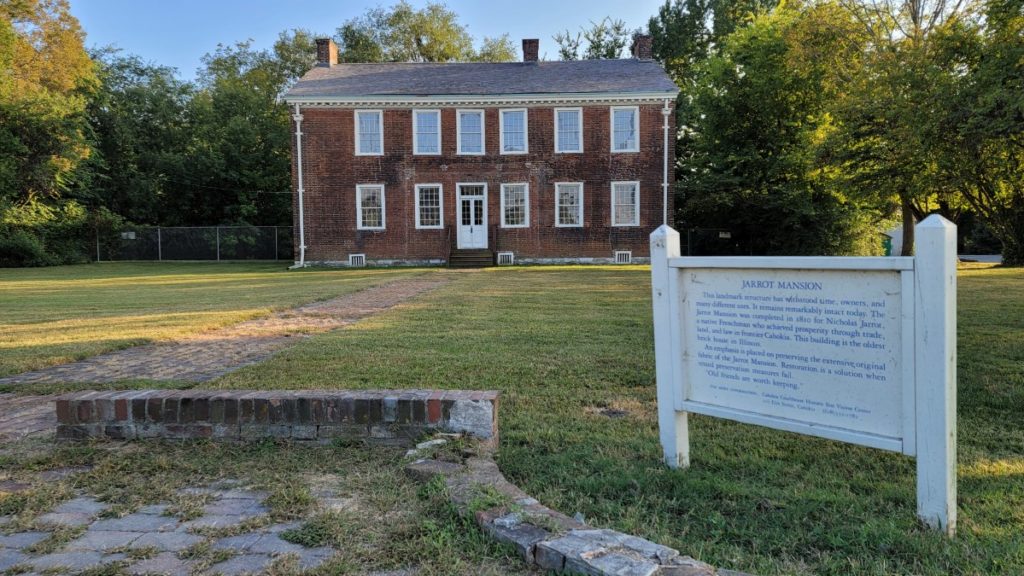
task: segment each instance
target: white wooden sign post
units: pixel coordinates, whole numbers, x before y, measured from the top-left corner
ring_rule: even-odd
[[[672,467],[689,467],[688,413],[702,414],[899,452],[916,457],[918,516],[932,527],[954,535],[956,517],[956,226],[936,214],[917,225],[917,257],[680,257],[679,233],[664,225],[651,235],[652,286],[660,437],[666,463]]]

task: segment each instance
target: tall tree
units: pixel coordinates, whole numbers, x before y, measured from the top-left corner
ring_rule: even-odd
[[[863,236],[864,214],[836,188],[814,162],[813,143],[834,129],[827,105],[842,88],[843,63],[855,58],[861,47],[856,43],[855,23],[834,4],[823,3],[812,5],[784,4],[725,37],[717,53],[698,65],[688,105],[681,112],[680,131],[690,154],[680,160],[681,187],[685,192],[681,215],[686,225],[729,228],[746,253],[758,254],[832,254],[864,251],[856,242]]]
[[[935,205],[951,206],[956,200],[949,195],[952,184],[947,170],[937,162],[930,150],[931,144],[921,131],[922,119],[933,112],[929,107],[955,70],[944,69],[937,60],[933,40],[936,34],[969,16],[963,0],[840,0],[842,5],[857,19],[868,39],[860,75],[850,93],[837,103],[837,112],[847,140],[843,155],[857,176],[849,182],[871,199],[888,198],[899,208],[903,225],[902,255],[913,254],[915,223]]]
[[[495,38],[483,38],[480,51],[474,49],[474,40],[458,19],[458,15],[441,3],[430,3],[418,10],[404,0],[388,8],[379,7],[368,10],[363,16],[347,21],[336,31],[340,49],[339,59],[344,62],[443,62],[466,61],[510,61],[515,59],[515,48],[507,35]]]
[[[0,0],[0,62],[4,63],[0,75],[0,214],[13,206],[37,204],[41,207],[60,198],[81,176],[77,168],[92,153],[86,135],[86,106],[88,95],[96,88],[96,76],[93,64],[83,46],[84,35],[77,21],[70,13],[66,0]]]
[[[630,33],[626,28],[625,22],[621,20],[613,20],[608,16],[598,22],[591,21],[589,28],[581,27],[580,31],[574,35],[567,30],[557,34],[553,38],[559,46],[559,55],[562,60],[595,59],[615,59],[620,58],[630,38]],[[579,51],[584,44],[584,40],[586,45],[581,55]]]

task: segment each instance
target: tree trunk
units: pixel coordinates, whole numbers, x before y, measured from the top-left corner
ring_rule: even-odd
[[[913,252],[915,239],[915,228],[916,220],[912,203],[906,195],[901,195],[902,223],[902,243],[901,256],[913,256]]]
[[[1005,266],[1013,266],[1015,267],[1024,266],[1024,244],[1017,238],[1003,238],[1002,245],[1002,264]]]

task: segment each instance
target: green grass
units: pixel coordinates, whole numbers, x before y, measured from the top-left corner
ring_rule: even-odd
[[[316,336],[260,365],[240,370],[217,381],[218,386],[236,388],[388,387],[497,389],[502,390],[500,466],[509,478],[547,504],[569,514],[581,511],[591,523],[639,534],[714,564],[761,574],[1024,574],[1024,270],[973,268],[961,272],[959,306],[959,446],[960,532],[952,541],[922,527],[915,518],[915,461],[901,455],[703,417],[691,419],[692,468],[674,472],[661,465],[657,431],[648,271],[639,267],[500,268],[458,274],[455,281],[411,304],[368,319],[343,330]]]
[[[402,277],[428,272],[424,270],[319,270],[287,271],[284,264],[250,263],[217,264],[213,263],[110,263],[35,269],[0,269],[0,376],[67,362],[140,343],[172,339],[257,317],[303,303],[330,298]]]
[[[196,530],[207,539],[180,554],[207,566],[230,557],[211,548],[212,539],[243,533],[276,522],[303,520],[301,527],[287,534],[290,540],[312,546],[333,545],[339,553],[316,573],[344,575],[416,567],[422,576],[493,576],[528,573],[513,551],[499,546],[458,516],[441,490],[419,486],[402,472],[404,449],[383,447],[298,445],[268,441],[242,445],[201,442],[100,443],[53,447],[33,440],[0,449],[0,478],[16,478],[33,486],[18,498],[0,495],[3,512],[14,516],[13,524],[0,528],[0,533],[33,528],[36,517],[76,493],[90,494],[111,506],[106,516],[122,516],[144,505],[175,503],[167,512],[183,520],[195,518],[204,501],[182,502],[181,488],[203,486],[226,480],[238,481],[246,488],[267,492],[268,516],[257,517],[241,525]],[[57,482],[41,481],[37,473],[71,464],[94,466],[91,470]],[[58,531],[32,549],[40,553],[51,551],[79,535],[84,528]],[[326,491],[346,502],[341,511],[318,511],[313,491]],[[298,574],[297,567],[288,568],[287,561],[277,573]],[[110,573],[124,574],[117,566]]]

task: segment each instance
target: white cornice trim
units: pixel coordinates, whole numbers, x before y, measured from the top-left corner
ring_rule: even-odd
[[[286,103],[308,107],[397,108],[480,106],[516,106],[587,105],[662,104],[666,98],[675,98],[679,90],[653,92],[580,94],[576,93],[538,94],[427,96],[392,95],[372,96],[322,97],[297,96],[283,98]]]

